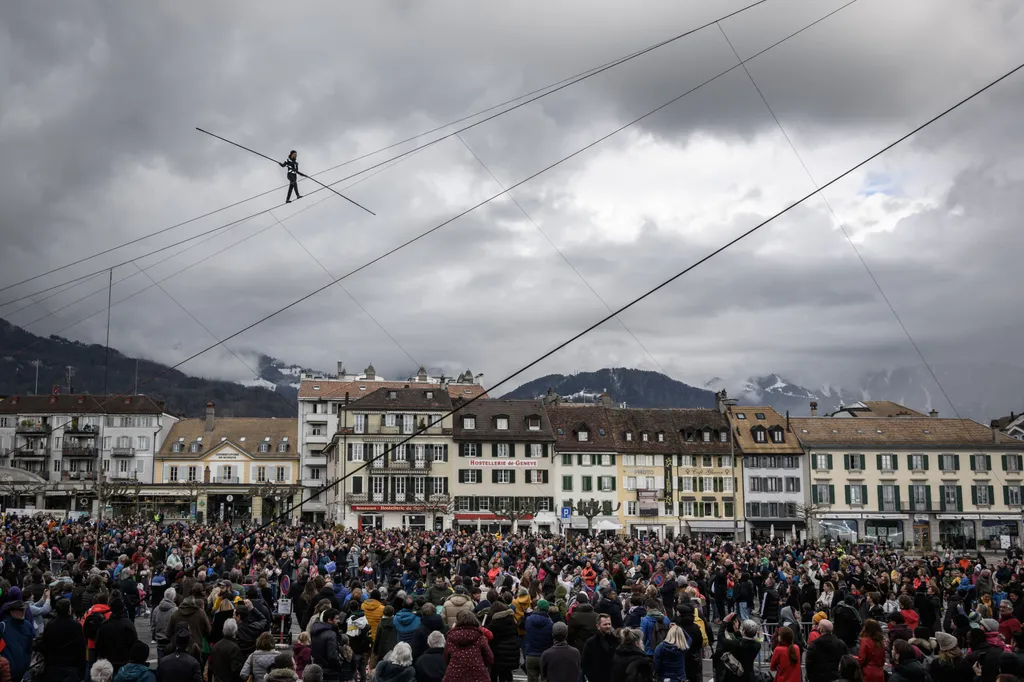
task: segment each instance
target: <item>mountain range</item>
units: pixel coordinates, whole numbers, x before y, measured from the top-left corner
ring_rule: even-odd
[[[549,388],[571,402],[593,402],[606,390],[615,403],[636,407],[714,407],[714,392],[723,388],[743,404],[765,404],[794,416],[808,416],[810,401],[817,401],[821,414],[861,400],[890,400],[925,413],[934,408],[943,416],[973,418],[984,423],[1013,411],[1024,412],[1024,369],[1003,363],[975,362],[932,366],[939,381],[956,405],[955,413],[925,366],[868,371],[853,385],[826,384],[812,389],[773,373],[730,384],[715,377],[698,388],[658,372],[626,368],[609,368],[567,375],[551,374],[523,384],[502,396],[510,398],[534,398],[543,396]],[[112,394],[132,388],[136,376],[145,381],[139,391],[166,402],[168,412],[184,416],[202,416],[207,401],[212,399],[223,416],[294,417],[301,373],[325,374],[264,355],[258,355],[259,379],[240,382],[195,377],[153,361],[129,357],[112,348],[109,353],[109,371],[104,378],[105,347],[55,336],[41,337],[0,319],[0,395],[29,394],[36,390],[36,369],[32,362],[39,359],[38,391],[47,394],[55,387],[67,392],[66,366],[74,367],[73,387],[76,392],[103,393],[105,380]]]

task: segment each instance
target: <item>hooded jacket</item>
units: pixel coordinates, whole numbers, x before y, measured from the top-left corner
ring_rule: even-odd
[[[323,668],[324,682],[340,682],[342,673],[342,663],[337,634],[334,627],[328,623],[316,622],[311,625],[311,661]]]
[[[249,613],[244,622],[238,623],[238,629],[236,637],[236,641],[243,655],[247,656],[255,651],[256,641],[261,633],[265,631],[267,623],[259,611],[252,609]]]
[[[7,643],[1,655],[10,663],[12,680],[21,680],[29,668],[32,650],[32,644],[35,634],[35,630],[31,621],[26,619],[16,619],[9,614],[0,623],[3,630],[3,640]]]
[[[449,628],[456,626],[458,614],[465,611],[473,611],[473,603],[471,597],[461,594],[456,593],[446,598],[444,602],[441,614],[445,625]]]
[[[274,663],[278,652],[275,650],[264,651],[258,650],[252,653],[247,659],[244,664],[240,676],[243,679],[247,679],[251,675],[254,682],[264,682],[264,678],[270,667]]]
[[[681,680],[686,679],[685,651],[670,642],[663,641],[654,649],[654,663],[656,675],[656,679],[663,680],[667,679],[674,680]]]
[[[376,599],[370,598],[362,602],[362,609],[370,629],[369,629],[371,640],[375,637],[378,626],[383,615],[384,608],[384,604]]]
[[[598,616],[591,604],[587,603],[576,606],[568,622],[568,643],[582,653],[583,647],[588,639],[597,633],[597,624]]]
[[[538,657],[546,650],[553,645],[552,629],[554,624],[547,612],[535,611],[527,616],[525,623],[524,655]]]
[[[381,659],[391,651],[399,641],[397,632],[393,622],[395,616],[382,616],[373,640],[372,652],[376,655],[377,659]]]
[[[170,617],[178,608],[174,601],[165,596],[153,610],[150,616],[151,631],[155,640],[159,643],[170,643],[167,630]]]
[[[390,661],[382,661],[375,667],[373,679],[377,682],[414,682],[416,678],[416,674],[415,669],[411,666],[399,666]]]
[[[202,647],[202,638],[209,635],[213,629],[203,607],[198,604],[195,598],[190,597],[185,599],[179,607],[170,615],[165,632],[169,640],[173,640],[174,634],[178,623],[187,623],[190,631],[190,643]]]
[[[930,678],[924,665],[916,659],[906,661],[901,661],[894,666],[890,678],[890,682],[929,682]]]
[[[652,642],[652,636],[656,622],[661,621],[667,630],[670,624],[669,619],[660,611],[652,608],[642,620],[640,627],[643,635],[642,639],[645,652],[648,656],[653,656],[656,643]]]
[[[147,664],[128,663],[122,666],[114,678],[114,682],[155,682],[155,674]]]
[[[109,660],[116,670],[120,666],[127,663],[132,645],[138,640],[136,628],[124,610],[114,615],[99,628],[96,639],[96,658],[105,658]]]
[[[512,603],[515,613],[515,619],[518,629],[519,636],[525,635],[525,618],[532,605],[532,601],[529,595],[527,594],[515,598]]]
[[[518,641],[518,633],[513,611],[507,608],[494,613],[487,626],[493,636],[489,644],[494,657],[494,662],[493,666],[495,670],[512,670],[518,667],[520,661],[519,657],[520,651]]]
[[[298,677],[301,677],[305,668],[311,661],[311,646],[295,641],[292,646],[293,654],[293,662],[295,667],[295,671]]]
[[[610,599],[607,597],[602,597],[598,603],[595,609],[599,614],[605,614],[609,615],[613,629],[617,629],[623,627],[623,614],[622,609],[618,601]]]
[[[404,608],[394,616],[393,622],[400,642],[411,643],[414,634],[416,630],[420,625],[420,617],[408,609]]]
[[[493,654],[482,631],[478,628],[473,627],[457,626],[446,635],[445,658],[447,665],[444,682],[490,682],[489,668],[494,662]]]
[[[264,679],[264,682],[297,682],[299,678],[298,674],[294,671],[288,668],[277,668],[267,673]]]
[[[431,633],[435,631],[446,633],[448,629],[440,616],[436,614],[432,614],[420,617],[420,625],[414,632],[410,644],[411,644],[413,659],[416,660],[428,647],[428,638]]]

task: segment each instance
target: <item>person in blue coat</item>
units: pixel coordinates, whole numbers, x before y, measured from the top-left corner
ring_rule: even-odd
[[[413,612],[413,600],[407,597],[404,606],[395,616],[393,620],[393,624],[397,633],[398,639],[401,642],[411,643],[415,634],[421,623],[420,618],[417,614]]]
[[[650,600],[647,604],[647,611],[640,624],[645,652],[648,656],[653,656],[655,647],[665,638],[671,622],[658,607],[657,602]]]
[[[664,641],[657,645],[654,651],[655,678],[662,681],[667,680],[674,682],[681,682],[687,679],[685,662],[686,652],[689,647],[685,632],[677,625],[672,623]]]
[[[35,630],[33,622],[25,619],[26,608],[23,601],[18,600],[11,603],[7,610],[7,614],[0,623],[0,629],[5,646],[2,655],[8,662],[10,666],[12,680],[21,680],[30,667],[33,640],[35,636]]]
[[[525,627],[524,650],[526,669],[529,682],[537,682],[540,678],[540,661],[542,654],[553,646],[553,624],[548,611],[549,605],[546,600],[540,599],[537,604],[537,608],[529,613],[524,622]]]

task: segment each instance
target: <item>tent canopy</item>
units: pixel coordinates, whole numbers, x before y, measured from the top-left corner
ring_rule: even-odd
[[[604,519],[599,522],[595,525],[595,529],[599,531],[619,530],[623,527],[619,524],[610,520]]]

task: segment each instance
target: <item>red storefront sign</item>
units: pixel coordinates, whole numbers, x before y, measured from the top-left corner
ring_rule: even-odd
[[[455,513],[455,519],[458,520],[468,521],[483,520],[501,520],[508,521],[508,519],[503,517],[499,517],[493,513]],[[519,521],[528,521],[533,519],[534,515],[527,515],[520,518]]]
[[[352,511],[375,511],[379,512],[394,511],[412,512],[417,511],[425,511],[425,505],[373,505],[353,504],[351,507]]]

